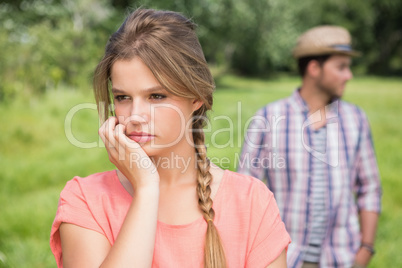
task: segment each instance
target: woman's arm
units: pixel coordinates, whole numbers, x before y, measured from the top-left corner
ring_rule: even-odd
[[[110,250],[111,246],[105,236],[95,231],[72,224],[66,223],[62,223],[59,230],[61,242],[63,263],[63,267],[100,267]]]
[[[112,247],[105,236],[95,231],[91,230],[71,224],[63,223],[60,227],[60,235],[62,244],[63,264],[64,268],[75,267],[132,267],[134,263],[138,267],[151,267],[152,261],[156,229],[157,209],[159,193],[153,191],[142,191],[142,194],[136,194],[130,207],[122,227],[116,240]]]
[[[113,246],[111,246],[105,236],[92,230],[87,229],[71,224],[63,223],[60,228],[60,234],[62,247],[63,261],[64,268],[75,267],[131,267],[135,264],[136,267],[150,267],[152,263],[156,231],[159,199],[159,176],[154,165],[149,165],[145,168],[140,168],[136,165],[130,164],[130,154],[134,153],[151,161],[139,145],[132,142],[124,135],[124,126],[120,125],[115,126],[117,122],[115,118],[109,118],[98,131],[108,151],[110,161],[123,173],[133,186],[134,190],[133,199],[119,233]]]
[[[287,267],[286,256],[286,249],[284,249],[281,253],[272,263],[267,266],[267,268],[285,268]]]

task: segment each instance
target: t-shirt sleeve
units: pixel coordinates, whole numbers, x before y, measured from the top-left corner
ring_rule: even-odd
[[[280,254],[288,246],[291,241],[290,237],[286,230],[284,223],[281,219],[277,205],[273,195],[264,184],[260,182],[258,188],[253,195],[253,205],[251,221],[250,243],[251,247],[248,255],[246,267],[265,267],[274,261]]]
[[[102,233],[103,233],[101,227],[97,223],[88,205],[80,184],[76,177],[73,180],[69,181],[61,192],[57,212],[51,229],[50,242],[50,246],[55,258],[58,267],[62,267],[62,255],[59,228],[62,222],[70,223],[89,229]]]

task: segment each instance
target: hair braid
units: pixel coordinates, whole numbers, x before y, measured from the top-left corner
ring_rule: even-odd
[[[204,134],[201,130],[193,133],[193,137],[194,141],[197,158],[196,157],[197,165],[197,185],[198,203],[203,215],[203,216],[207,223],[207,229],[204,250],[204,264],[206,268],[222,268],[226,267],[226,259],[222,243],[218,232],[213,222],[215,215],[215,213],[212,207],[213,203],[211,196],[211,191],[212,175],[210,172],[210,162],[206,155],[206,148],[204,142]],[[194,129],[201,129],[196,127],[200,121],[196,121],[193,125]]]

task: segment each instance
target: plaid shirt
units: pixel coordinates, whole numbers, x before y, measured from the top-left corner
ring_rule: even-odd
[[[328,212],[326,234],[323,242],[320,263],[321,267],[351,267],[356,253],[360,246],[361,238],[358,214],[360,210],[380,212],[381,202],[381,188],[378,169],[374,152],[370,128],[364,112],[354,105],[340,100],[335,101],[326,107],[327,136],[325,152],[317,152],[312,149],[311,133],[315,130],[311,127],[313,117],[308,116],[309,110],[297,89],[290,97],[274,102],[259,110],[253,118],[249,126],[245,139],[240,160],[238,164],[238,171],[266,181],[269,188],[274,194],[279,207],[281,216],[291,237],[292,241],[288,249],[288,267],[301,267],[303,260],[303,256],[312,231],[308,223],[311,216],[311,188],[312,158],[316,157],[326,163],[325,173],[326,183],[325,206]]]

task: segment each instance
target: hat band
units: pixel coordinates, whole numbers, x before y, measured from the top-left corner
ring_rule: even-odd
[[[340,51],[352,51],[352,49],[350,45],[347,45],[343,44],[341,45],[332,45],[331,47],[336,49]]]

